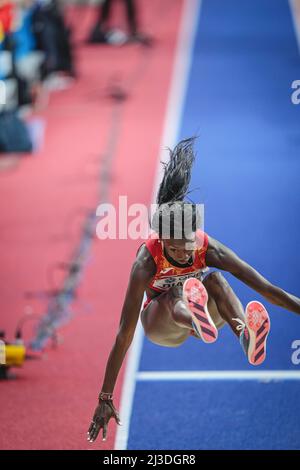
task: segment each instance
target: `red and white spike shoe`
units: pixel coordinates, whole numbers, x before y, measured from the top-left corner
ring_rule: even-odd
[[[197,278],[188,278],[183,285],[183,298],[188,306],[191,313],[194,330],[198,337],[200,337],[204,342],[209,343],[215,342],[218,336],[218,331],[211,317],[207,308],[208,296],[207,292],[203,284]]]
[[[247,304],[245,311],[245,324],[239,319],[235,319],[241,324],[237,326],[237,329],[241,329],[240,342],[248,358],[249,362],[253,365],[259,365],[266,359],[266,344],[268,335],[270,331],[270,319],[266,308],[259,301],[252,301]]]

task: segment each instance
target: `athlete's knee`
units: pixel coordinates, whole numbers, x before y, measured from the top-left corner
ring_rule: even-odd
[[[225,279],[221,272],[217,271],[214,271],[206,276],[204,282],[207,284],[217,284],[221,283]]]
[[[219,292],[221,292],[230,288],[229,284],[221,272],[216,271],[211,273],[205,278],[205,279],[203,283],[209,292],[213,292],[215,294]]]
[[[185,342],[186,338],[186,337],[178,339],[169,338],[167,337],[163,337],[159,335],[149,334],[151,333],[146,333],[148,340],[157,345],[170,348],[175,348],[180,346]]]

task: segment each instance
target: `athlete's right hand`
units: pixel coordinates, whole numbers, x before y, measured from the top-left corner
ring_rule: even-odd
[[[115,419],[118,425],[122,424],[120,420],[119,414],[114,406],[112,400],[108,401],[100,401],[99,405],[96,408],[89,428],[87,434],[87,440],[91,442],[95,441],[98,435],[100,430],[103,429],[103,436],[102,440],[106,442],[108,424],[111,418]]]

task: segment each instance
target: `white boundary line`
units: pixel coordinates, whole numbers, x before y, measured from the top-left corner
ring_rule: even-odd
[[[300,1],[298,0],[288,0],[289,2],[293,24],[298,46],[299,54],[300,52]]]
[[[162,150],[159,156],[158,168],[154,185],[154,192],[151,201],[155,201],[157,192],[162,175],[161,161],[167,161],[168,157],[167,152],[163,148],[171,147],[175,144],[178,134],[186,92],[192,58],[192,54],[198,21],[202,0],[185,0],[178,38],[174,65],[172,73],[172,80],[168,99],[167,110],[164,125],[164,130],[160,147]],[[115,450],[124,450],[127,448],[128,436],[134,396],[137,373],[139,365],[143,342],[143,329],[139,320],[132,345],[129,351],[125,374],[120,406],[120,416],[124,426],[118,426],[115,443]]]
[[[215,371],[211,371],[162,371],[158,372],[154,371],[144,372],[139,372],[136,377],[138,381],[148,382],[155,381],[194,381],[217,380],[256,380],[260,381],[281,380],[300,380],[300,371],[292,370],[274,370],[252,371],[235,370]]]

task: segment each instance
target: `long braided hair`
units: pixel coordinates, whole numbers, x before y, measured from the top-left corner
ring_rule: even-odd
[[[191,176],[191,172],[195,157],[194,147],[195,137],[191,137],[180,141],[173,150],[169,149],[170,157],[169,162],[164,164],[164,175],[157,194],[157,203],[158,207],[152,218],[152,228],[161,238],[190,239],[192,235],[199,227],[201,222],[200,213],[196,205],[185,200],[187,195]]]

